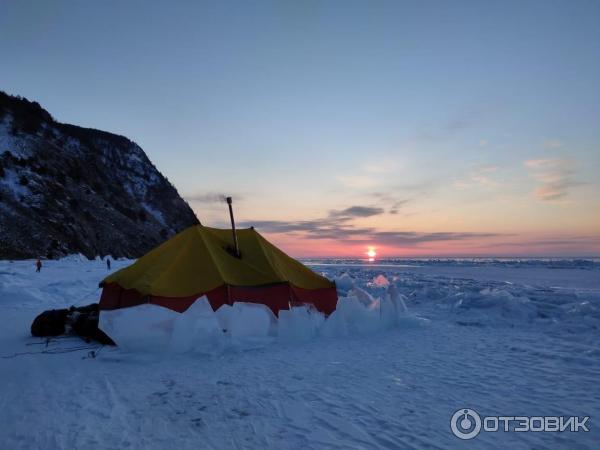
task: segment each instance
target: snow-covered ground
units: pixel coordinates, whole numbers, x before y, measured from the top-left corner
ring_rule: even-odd
[[[146,448],[499,448],[597,448],[600,441],[600,261],[388,261],[359,265],[357,261],[312,261],[314,269],[336,279],[343,303],[326,322],[299,310],[285,317],[280,324],[263,323],[256,311],[240,308],[231,311],[232,331],[182,351],[146,351],[125,346],[101,349],[96,359],[89,357],[90,346],[74,338],[56,340],[47,345],[28,334],[32,318],[42,310],[92,302],[98,299],[97,283],[107,274],[105,263],[74,258],[46,262],[41,273],[35,273],[34,261],[0,262],[0,449]],[[589,416],[589,432],[482,432],[470,442],[457,439],[450,430],[450,417],[460,408],[472,408],[483,416]],[[386,296],[390,284],[396,287],[409,311],[395,311]],[[354,284],[383,303],[351,291]],[[130,262],[113,262],[113,271]]]

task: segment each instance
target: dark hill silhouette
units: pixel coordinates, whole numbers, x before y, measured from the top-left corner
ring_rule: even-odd
[[[79,252],[88,257],[111,255],[115,257],[138,257],[167,238],[198,221],[190,207],[179,195],[171,183],[159,172],[139,146],[125,137],[103,131],[59,123],[37,103],[21,97],[12,96],[0,91],[0,258],[7,259],[45,257],[58,257]]]

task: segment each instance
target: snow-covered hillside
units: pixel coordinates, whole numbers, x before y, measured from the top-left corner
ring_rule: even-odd
[[[73,253],[82,253],[89,257],[110,254],[117,256],[138,257],[184,228],[199,223],[193,211],[151,162],[139,146],[125,137],[102,131],[59,123],[37,103],[0,92],[0,258],[28,258],[45,257],[54,258]]]
[[[390,261],[367,265],[337,261],[318,261],[312,268],[336,279],[342,299],[339,310],[326,321],[304,320],[304,329],[291,319],[265,334],[263,324],[250,320],[257,311],[240,309],[242,333],[224,334],[208,345],[201,342],[183,352],[104,347],[94,359],[87,354],[93,347],[74,339],[59,339],[47,345],[28,334],[32,318],[43,309],[88,303],[98,299],[97,283],[108,273],[104,262],[72,257],[58,261],[49,261],[38,275],[32,261],[0,262],[0,314],[4,321],[0,331],[0,448],[56,449],[79,448],[417,448],[549,448],[594,449],[600,441],[597,423],[600,418],[600,265],[593,261],[579,262],[531,261],[526,264],[412,261]],[[482,432],[472,441],[459,440],[450,431],[450,418],[456,410],[469,407],[484,415],[522,416],[590,416],[589,432]],[[377,299],[384,298],[390,285],[395,285],[409,310],[396,315],[388,306],[351,292],[355,284]],[[304,311],[297,311],[287,319],[302,318]],[[116,261],[113,270],[129,262]]]

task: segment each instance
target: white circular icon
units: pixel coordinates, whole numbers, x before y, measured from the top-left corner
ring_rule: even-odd
[[[472,439],[478,435],[481,429],[481,418],[477,412],[468,408],[464,408],[456,411],[451,418],[451,429],[454,435],[459,438],[465,440]]]

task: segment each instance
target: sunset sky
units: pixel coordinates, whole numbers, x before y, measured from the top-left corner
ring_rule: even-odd
[[[600,1],[572,1],[425,2],[331,1],[154,2],[8,1],[0,2],[0,90],[37,101],[60,121],[120,133],[137,142],[188,201],[204,225],[227,226],[228,215],[222,194],[233,195],[237,221],[253,226],[294,256],[363,256],[372,245],[380,256],[600,256]]]

